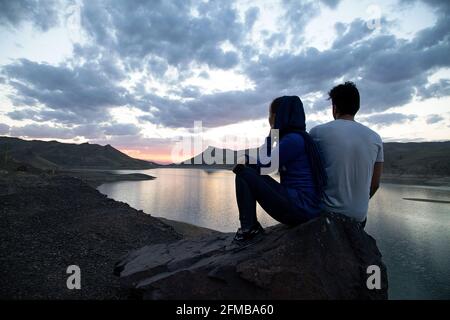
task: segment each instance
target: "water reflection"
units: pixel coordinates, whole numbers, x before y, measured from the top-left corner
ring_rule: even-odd
[[[161,216],[167,218],[186,222],[222,231],[234,231],[239,227],[238,212],[235,195],[234,174],[228,170],[212,170],[163,168],[157,169],[137,171],[157,177],[155,180],[143,181],[118,182],[106,184],[99,187],[100,191],[114,199],[126,202],[135,208],[140,209],[154,216]],[[277,223],[265,213],[262,209],[258,207],[258,216],[264,227]],[[122,173],[137,172],[135,171],[122,170],[117,172]]]

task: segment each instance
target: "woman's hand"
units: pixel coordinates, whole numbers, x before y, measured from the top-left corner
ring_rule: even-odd
[[[232,169],[232,171],[236,174],[238,173],[246,167],[244,164],[236,164]]]

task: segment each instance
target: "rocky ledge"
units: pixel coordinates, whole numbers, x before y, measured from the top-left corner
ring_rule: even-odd
[[[267,233],[259,242],[244,248],[231,245],[232,234],[217,233],[194,239],[186,239],[170,243],[149,245],[129,253],[116,263],[114,274],[120,277],[120,285],[131,297],[147,299],[387,299],[387,271],[374,239],[362,229],[345,218],[333,215],[324,215],[306,224],[291,228],[279,225],[266,229]],[[381,289],[368,289],[367,282],[371,274],[367,272],[370,265],[379,266]]]

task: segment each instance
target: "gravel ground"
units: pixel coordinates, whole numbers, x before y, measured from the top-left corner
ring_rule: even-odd
[[[26,173],[18,173],[13,175],[0,175],[0,299],[117,299],[128,298],[120,291],[118,279],[112,272],[116,261],[130,250],[150,244],[169,243],[182,238],[173,228],[160,220],[132,208],[127,204],[109,199],[90,186],[78,179],[65,176],[51,177]],[[81,270],[81,290],[67,290],[66,282],[68,275],[66,271],[69,265],[78,265]]]

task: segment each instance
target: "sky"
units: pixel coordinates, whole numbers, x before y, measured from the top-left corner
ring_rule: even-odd
[[[307,129],[332,120],[331,105],[326,92],[343,81],[353,81],[360,90],[361,107],[355,119],[377,131],[385,142],[436,141],[450,140],[450,0],[355,1],[351,0],[291,1],[287,0],[235,1],[177,0],[173,1],[97,0],[38,1],[34,0],[0,0],[0,135],[65,142],[109,144],[134,157],[164,163],[174,161],[174,148],[182,141],[202,137],[200,149],[210,145],[235,149],[258,146],[270,130],[267,119],[270,102],[280,95],[297,95],[302,99],[307,117]]]

